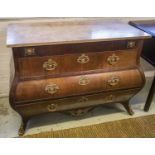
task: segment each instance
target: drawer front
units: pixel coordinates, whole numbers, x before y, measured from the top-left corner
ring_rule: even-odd
[[[95,106],[106,103],[119,102],[128,100],[139,91],[139,89],[135,90],[119,91],[115,92],[101,93],[91,95],[87,95],[83,96],[73,97],[62,99],[53,100],[49,101],[42,102],[38,102],[28,105],[18,105],[17,107],[18,111],[20,111],[25,115],[30,116],[44,113],[60,111],[73,109],[86,107],[91,106]]]
[[[139,70],[134,70],[120,71],[114,72],[91,74],[75,76],[56,78],[47,79],[39,80],[26,81],[20,82],[17,86],[15,94],[15,98],[16,102],[29,102],[29,101],[46,99],[55,98],[60,98],[70,96],[86,94],[99,92],[111,90],[124,89],[140,87],[143,85],[143,81],[141,77]]]
[[[16,57],[26,57],[47,56],[56,55],[81,53],[97,52],[108,51],[122,50],[131,49],[135,49],[138,47],[141,40],[112,40],[114,41],[109,41],[93,42],[77,43],[67,44],[51,45],[37,46],[25,47],[21,47],[13,48],[14,53]]]
[[[18,59],[19,69],[20,78],[30,78],[38,76],[42,76],[57,75],[67,74],[75,72],[81,72],[97,70],[111,70],[127,68],[135,67],[136,66],[137,54],[136,50],[128,50],[124,51],[112,51],[106,52],[90,53],[74,54],[58,55],[52,56],[34,57],[20,58]]]

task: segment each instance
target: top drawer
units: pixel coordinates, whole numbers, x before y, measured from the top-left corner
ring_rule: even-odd
[[[120,50],[135,49],[140,45],[141,40],[112,40],[114,41],[91,42],[81,43],[67,44],[51,45],[37,46],[25,47],[21,47],[13,48],[14,54],[15,56],[19,58],[24,57],[34,57],[58,55],[68,54],[81,53],[97,52],[110,51]]]

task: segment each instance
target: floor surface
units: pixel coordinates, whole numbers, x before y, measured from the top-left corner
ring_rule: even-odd
[[[155,115],[148,115],[150,116],[145,116],[141,117],[126,119],[115,121],[103,123],[92,125],[81,127],[72,128],[68,129],[53,131],[42,132],[37,134],[23,136],[22,138],[155,138]]]

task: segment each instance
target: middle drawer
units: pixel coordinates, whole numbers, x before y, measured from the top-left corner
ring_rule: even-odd
[[[136,49],[130,49],[132,50],[112,51],[108,51],[93,53],[72,54],[59,55],[36,57],[28,57],[20,58],[18,59],[19,69],[19,74],[21,79],[23,78],[27,78],[40,76],[59,75],[67,74],[75,72],[79,72],[77,73],[95,70],[111,70],[127,68],[132,68],[136,66],[137,54],[137,53]]]
[[[34,100],[40,100],[54,98],[59,98],[77,95],[87,94],[105,91],[123,89],[134,88],[138,88],[142,86],[143,85],[143,81],[140,73],[138,69],[134,69],[134,70],[121,71],[104,73],[90,74],[85,75],[71,76],[47,79],[24,81],[19,82],[16,89],[15,96],[16,102],[23,102],[25,101],[30,102]]]

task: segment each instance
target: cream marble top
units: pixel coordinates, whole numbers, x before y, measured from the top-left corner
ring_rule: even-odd
[[[7,38],[7,46],[12,47],[32,46],[39,45],[46,45],[59,44],[70,43],[91,42],[99,41],[118,40],[127,39],[148,38],[151,36],[150,35],[125,23],[120,22],[115,20],[116,21],[107,21],[99,19],[97,20],[92,20],[70,21],[48,22],[24,23],[10,24],[8,25]]]

